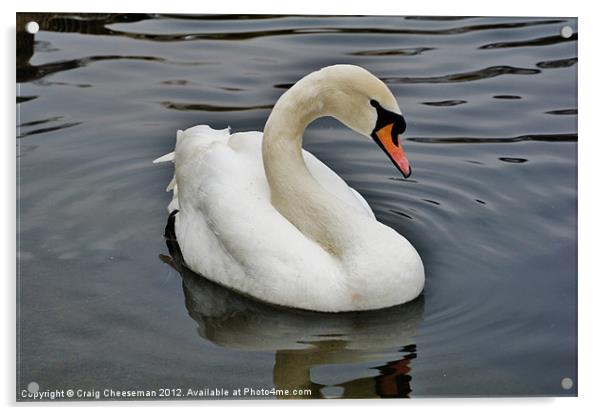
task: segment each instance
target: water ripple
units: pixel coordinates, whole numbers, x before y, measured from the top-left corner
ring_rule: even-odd
[[[437,48],[429,47],[419,47],[415,48],[389,49],[384,49],[368,50],[360,51],[349,53],[349,55],[354,56],[412,56],[419,55],[427,51],[434,50]]]
[[[70,123],[66,123],[59,125],[51,127],[43,128],[34,130],[18,135],[17,138],[22,138],[33,135],[45,133],[54,131],[68,128],[76,126],[81,124],[81,122],[74,122]]]
[[[299,16],[301,15],[280,15],[276,14],[272,15],[268,14],[235,14],[237,15],[229,14],[193,14],[179,13],[175,14],[171,13],[162,13],[156,16],[172,19],[210,21],[227,21],[238,20],[242,21],[249,20],[274,20]],[[327,18],[333,16],[325,15],[317,15],[312,18]]]
[[[537,67],[545,69],[566,68],[574,65],[577,61],[577,57],[572,58],[561,59],[538,62],[536,65]]]
[[[19,127],[25,127],[38,125],[46,123],[51,122],[57,121],[63,118],[62,116],[57,116],[53,117],[43,119],[27,122],[22,123],[16,126]]]
[[[199,33],[155,34],[130,32],[114,29],[106,29],[110,34],[124,36],[133,38],[163,42],[202,40],[212,40],[235,41],[254,39],[264,37],[316,34],[369,34],[382,35],[391,34],[414,35],[455,35],[489,30],[512,29],[526,27],[561,23],[565,20],[540,20],[521,22],[510,22],[474,25],[440,29],[394,29],[365,27],[367,28],[343,27],[325,27],[303,28],[269,29],[260,31]]]
[[[264,109],[270,109],[274,106],[271,104],[260,105],[250,106],[223,106],[208,104],[186,103],[180,103],[168,101],[164,101],[159,103],[166,108],[169,109],[181,111],[197,111],[220,112],[247,111],[251,110]]]
[[[547,114],[554,115],[577,115],[578,111],[576,108],[571,108],[573,109],[568,109],[554,110],[544,112]]]
[[[407,20],[426,21],[452,21],[472,19],[474,17],[468,16],[406,16],[403,18]]]
[[[138,60],[147,61],[164,62],[165,60],[159,57],[149,56],[121,55],[102,55],[98,56],[91,56],[78,59],[60,61],[39,65],[26,65],[17,67],[17,82],[25,82],[40,79],[54,73],[80,68],[88,65],[93,62],[112,60]]]
[[[444,100],[446,101],[425,102],[421,103],[424,105],[439,107],[448,107],[455,106],[467,103],[467,101],[463,100]]]
[[[524,158],[508,157],[499,157],[499,160],[505,162],[509,163],[513,163],[518,164],[527,162],[528,160]]]
[[[518,100],[522,99],[522,97],[517,95],[497,95],[493,96],[494,99],[507,100]]]
[[[205,61],[201,62],[195,61],[171,61],[164,58],[155,56],[133,55],[106,55],[90,56],[77,59],[58,61],[40,65],[25,65],[17,67],[17,82],[25,82],[37,80],[45,77],[54,73],[81,68],[95,62],[115,60],[125,60],[154,62],[173,65],[184,66],[191,66],[195,67],[215,64],[217,62]],[[90,84],[75,84],[78,86],[90,87]]]
[[[40,30],[47,31],[65,33],[75,33],[95,35],[103,35],[110,34],[105,25],[115,23],[130,23],[153,18],[153,16],[148,14],[137,14],[91,13],[20,13],[19,15],[26,21],[35,21],[39,24]]]
[[[17,96],[16,98],[16,102],[17,104],[27,102],[33,100],[37,98],[37,96]]]
[[[390,209],[390,212],[395,213],[393,214],[399,215],[408,219],[413,220],[413,217],[408,214],[396,209]]]
[[[571,37],[565,38],[559,35],[557,36],[551,36],[525,40],[520,41],[500,42],[483,45],[478,49],[489,49],[512,48],[520,47],[543,46],[558,44],[568,42],[576,41],[578,36],[575,32]]]
[[[509,74],[512,75],[533,75],[542,72],[538,69],[523,68],[504,65],[505,66],[494,66],[474,71],[439,76],[423,77],[386,77],[382,79],[387,83],[398,84],[412,84],[431,83],[429,84],[445,83],[466,82],[480,80]]]
[[[528,141],[553,142],[577,142],[577,134],[565,133],[567,134],[536,134],[524,135],[513,137],[493,137],[489,138],[467,137],[446,137],[442,138],[436,137],[410,137],[406,139],[409,141],[424,143],[441,143],[443,144],[450,143],[510,143]]]

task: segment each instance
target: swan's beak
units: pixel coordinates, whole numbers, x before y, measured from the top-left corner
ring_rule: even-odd
[[[402,132],[398,132],[394,123],[390,123],[381,128],[373,133],[373,138],[385,152],[404,176],[404,178],[408,178],[411,174],[411,168],[402,145],[399,143],[398,134]]]

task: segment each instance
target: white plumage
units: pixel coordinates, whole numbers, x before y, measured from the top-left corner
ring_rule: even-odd
[[[239,292],[264,301],[290,307],[333,312],[381,308],[409,301],[421,292],[424,282],[424,270],[419,256],[408,241],[390,228],[378,222],[366,201],[329,168],[308,152],[300,151],[302,133],[307,123],[321,115],[332,115],[349,125],[345,117],[323,99],[322,87],[336,88],[341,80],[352,81],[393,109],[390,91],[379,80],[361,68],[339,65],[311,74],[282,96],[274,108],[266,126],[266,136],[259,132],[230,133],[229,129],[218,130],[202,125],[178,132],[175,152],[159,158],[154,162],[174,161],[175,174],[167,189],[174,193],[168,211],[178,210],[175,220],[176,235],[186,264],[189,268],[209,279]],[[371,128],[376,120],[366,115]],[[313,108],[315,113],[306,113]]]

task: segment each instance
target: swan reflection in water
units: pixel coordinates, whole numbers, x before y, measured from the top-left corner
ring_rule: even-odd
[[[259,302],[216,284],[202,277],[185,267],[173,230],[173,224],[170,220],[166,228],[166,242],[171,256],[161,255],[161,259],[179,272],[182,277],[186,309],[198,325],[197,331],[199,335],[215,344],[226,348],[247,351],[274,351],[275,363],[273,370],[273,381],[276,388],[290,391],[304,389],[311,389],[311,395],[289,397],[294,398],[329,398],[328,387],[335,387],[343,398],[398,397],[409,397],[411,390],[411,361],[417,357],[417,351],[412,339],[423,319],[424,299],[422,295],[410,303],[377,311],[354,312],[331,314],[284,308]],[[327,385],[312,381],[311,370],[319,366],[359,364],[367,364],[366,368],[376,371],[376,375],[356,378],[339,384]]]

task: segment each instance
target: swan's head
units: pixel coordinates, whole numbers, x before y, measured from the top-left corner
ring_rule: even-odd
[[[389,157],[406,179],[411,173],[410,165],[398,137],[406,130],[406,123],[394,96],[388,87],[379,79],[363,68],[352,65],[334,65],[322,69],[306,77],[310,82],[304,85],[310,89],[314,89],[320,93],[319,101],[323,103],[321,110],[324,115],[331,115],[349,127],[361,134],[374,140]]]

